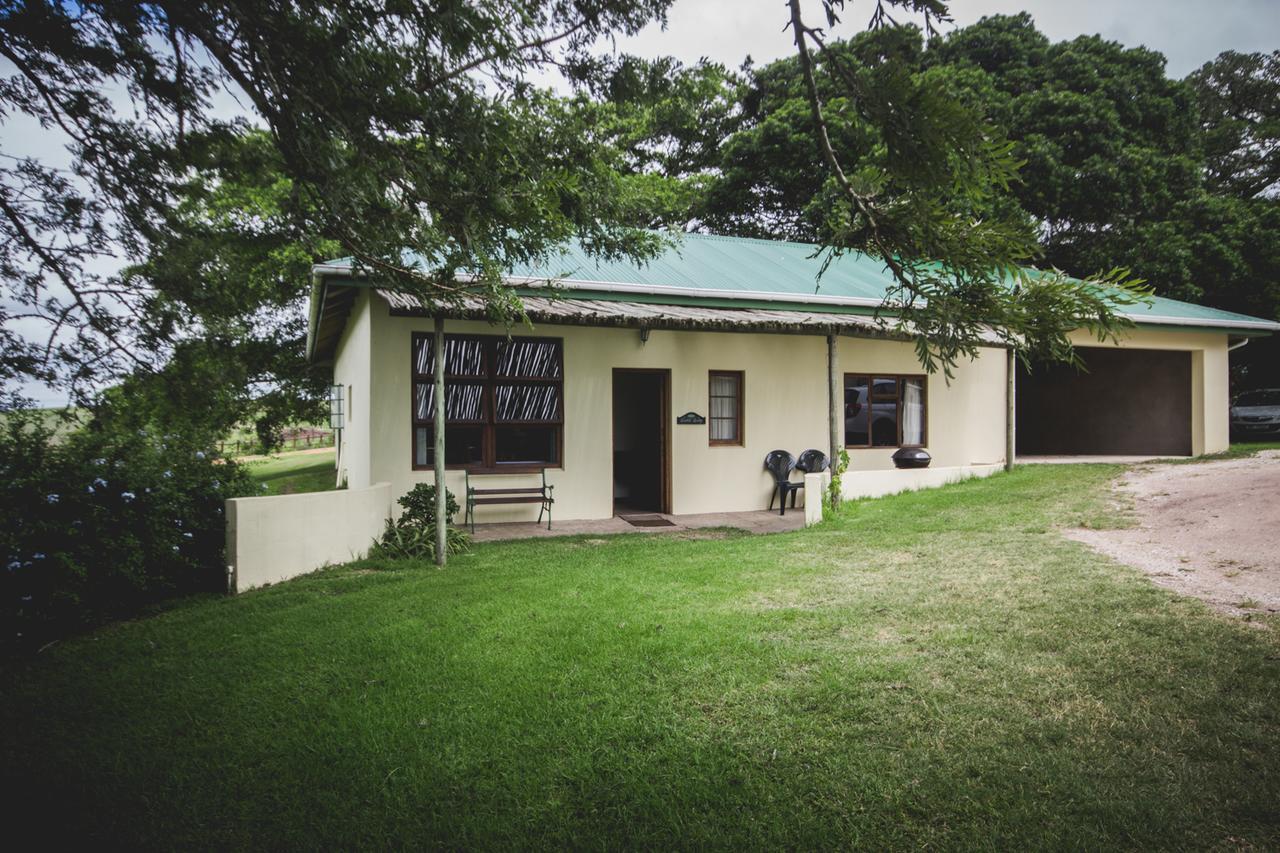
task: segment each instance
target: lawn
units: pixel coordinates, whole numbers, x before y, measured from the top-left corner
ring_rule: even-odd
[[[335,451],[331,449],[323,452],[302,451],[282,453],[263,459],[252,460],[244,462],[251,477],[266,486],[261,494],[268,495],[289,494],[333,490],[335,486]]]
[[[0,704],[0,757],[13,811],[7,835],[55,803],[57,821],[33,823],[43,847],[70,838],[146,847],[490,847],[1240,848],[1280,846],[1280,626],[1252,626],[1212,613],[1059,536],[1060,525],[1119,523],[1104,489],[1117,467],[1028,466],[981,481],[852,505],[841,517],[807,531],[758,538],[722,532],[701,540],[641,534],[482,544],[441,570],[418,564],[355,563],[231,599],[194,599],[152,618],[115,626],[7,666]]]

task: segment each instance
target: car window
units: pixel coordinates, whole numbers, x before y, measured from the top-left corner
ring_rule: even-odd
[[[1241,407],[1280,406],[1280,389],[1266,389],[1244,393],[1237,398],[1235,405]]]

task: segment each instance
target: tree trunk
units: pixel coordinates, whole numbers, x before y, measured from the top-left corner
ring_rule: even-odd
[[[445,463],[445,399],[444,376],[444,318],[437,315],[434,320],[433,356],[434,410],[433,416],[434,446],[435,509],[436,521],[435,561],[438,566],[445,566],[447,558],[446,547],[447,535]]]
[[[837,358],[837,343],[838,339],[835,334],[827,335],[829,386],[829,436],[831,473],[833,477],[838,472],[840,445],[840,414],[842,410],[841,390]]]
[[[1006,424],[1006,451],[1005,470],[1012,470],[1014,466],[1016,441],[1016,357],[1014,348],[1009,348],[1007,353]]]

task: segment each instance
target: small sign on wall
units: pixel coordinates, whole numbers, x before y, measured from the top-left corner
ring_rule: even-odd
[[[706,418],[694,412],[688,412],[677,417],[677,424],[684,425],[706,425]]]

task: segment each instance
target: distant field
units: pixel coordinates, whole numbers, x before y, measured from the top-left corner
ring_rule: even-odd
[[[244,462],[251,477],[266,486],[261,494],[272,495],[327,491],[335,489],[335,455],[333,449],[322,451],[301,451],[284,453],[264,459]]]

